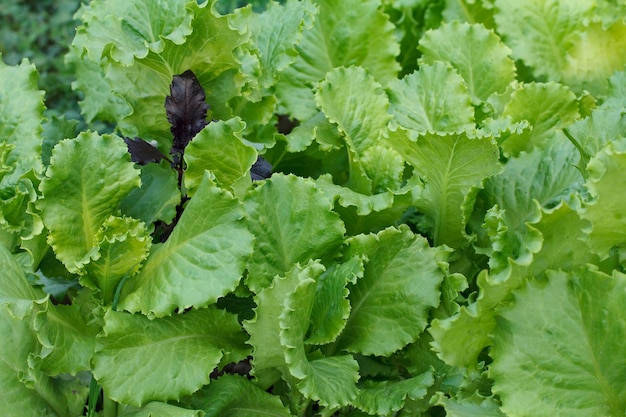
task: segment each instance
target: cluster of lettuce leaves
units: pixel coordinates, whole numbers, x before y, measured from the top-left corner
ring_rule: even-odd
[[[226,3],[166,0],[94,0],[77,11],[78,28],[66,61],[73,70],[85,120],[115,125],[115,133],[75,132],[62,123],[44,125],[44,92],[39,90],[37,68],[25,60],[15,67],[0,63],[0,377],[2,416],[285,416],[624,416],[626,408],[626,274],[626,54],[626,5],[606,0],[480,0],[434,1],[412,0],[291,0],[229,10]],[[184,191],[189,200],[170,237],[161,244],[152,237],[155,222],[171,223],[182,197],[175,173],[167,163],[133,164],[122,137],[141,137],[167,154],[173,143],[164,105],[173,76],[192,70],[206,92],[210,123],[192,139],[185,151]],[[271,178],[252,182],[249,170],[261,153],[275,168]],[[244,376],[223,369],[234,362],[252,367]],[[293,121],[294,129],[277,129],[278,114]]]

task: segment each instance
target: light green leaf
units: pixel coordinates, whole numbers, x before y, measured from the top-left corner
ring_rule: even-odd
[[[510,101],[506,104],[503,113],[503,117],[511,117],[513,123],[521,122],[525,120],[529,122],[532,129],[528,134],[514,135],[506,139],[502,144],[503,151],[507,154],[515,156],[522,151],[528,151],[537,146],[544,146],[554,134],[556,130],[566,127],[579,118],[578,105],[575,94],[568,88],[562,85],[554,83],[530,83],[525,84],[513,91]]]
[[[231,194],[218,188],[206,175],[196,193],[187,206],[173,232],[164,244],[154,245],[141,271],[124,285],[120,299],[120,308],[133,312],[140,311],[150,316],[160,317],[171,314],[176,309],[182,311],[190,307],[205,307],[236,288],[240,280],[252,250],[253,237],[247,229],[242,219],[243,215],[240,204]]]
[[[434,382],[433,373],[430,371],[421,375],[399,381],[366,382],[364,386],[359,390],[359,394],[353,403],[355,407],[366,412],[371,415],[390,415],[402,409],[407,398],[414,400],[419,400],[425,397],[429,388]]]
[[[379,83],[361,67],[338,68],[330,71],[319,85],[315,98],[317,103],[330,122],[337,124],[339,131],[343,134],[348,152],[350,175],[349,186],[356,191],[367,194],[380,191],[380,187],[390,186],[395,189],[401,181],[403,166],[401,157],[392,150],[385,150],[386,159],[382,171],[377,156],[382,153],[373,148],[377,146],[385,147],[386,143],[384,139],[387,135],[387,125],[392,116],[388,113],[389,103],[387,96]],[[368,176],[363,180],[362,175]]]
[[[119,283],[124,276],[131,276],[139,270],[141,264],[146,258],[152,242],[152,238],[146,229],[145,224],[138,220],[127,217],[122,218],[110,216],[103,224],[98,233],[97,239],[99,250],[99,257],[85,265],[84,274],[81,278],[81,284],[88,287],[99,290],[102,301],[106,304],[111,304],[114,294]]]
[[[130,410],[123,413],[118,417],[203,417],[205,416],[204,412],[197,410],[190,410],[162,402],[153,402],[148,403],[139,409],[130,408]]]
[[[393,205],[394,199],[394,194],[390,191],[371,195],[358,193],[349,188],[334,184],[332,178],[329,174],[325,174],[316,179],[316,184],[321,191],[330,199],[337,202],[343,207],[354,207],[359,215],[367,215],[373,212],[378,212],[389,208]]]
[[[119,205],[122,200],[131,190],[139,185],[139,171],[134,168],[124,142],[118,137],[111,135],[101,135],[91,132],[83,132],[75,139],[62,140],[54,149],[46,175],[40,186],[43,198],[38,201],[44,223],[50,232],[48,240],[58,258],[70,272],[76,273],[92,258],[97,257],[98,247],[97,233],[108,216],[119,214]]]
[[[349,283],[355,284],[357,280],[363,276],[364,268],[362,259],[355,257],[342,264],[333,264],[318,278],[316,292],[313,303],[308,336],[306,340],[306,344],[315,344],[319,345],[333,342],[343,329],[350,314],[350,303],[348,299],[349,292],[345,286]]]
[[[291,175],[287,176],[275,174],[248,195],[244,203],[250,220],[248,227],[255,237],[254,248],[254,255],[248,262],[248,271],[247,284],[256,293],[269,285],[274,276],[283,275],[299,262],[303,264],[310,259],[318,259],[330,254],[334,254],[343,241],[345,229],[338,215],[332,211],[332,204],[310,179],[305,179]]]
[[[424,65],[417,71],[410,74],[399,80],[395,80],[390,83],[388,88],[392,114],[399,125],[408,130],[412,139],[416,139],[418,134],[422,134],[428,131],[449,132],[468,129],[474,126],[474,111],[465,81],[453,68],[441,62],[435,62],[431,65]]]
[[[0,146],[4,143],[13,147],[9,149],[5,147],[5,151],[8,150],[4,164],[12,169],[10,173],[0,174],[0,188],[13,187],[22,175],[32,170],[39,174],[42,169],[41,153],[43,112],[45,108],[43,100],[44,92],[38,89],[38,74],[34,65],[25,60],[18,66],[9,66],[5,64],[0,53]]]
[[[304,121],[315,115],[316,111],[310,86],[314,85],[325,77],[326,73],[334,68],[345,66],[358,65],[364,68],[379,82],[386,83],[396,77],[400,67],[395,58],[399,53],[399,46],[394,35],[394,28],[380,8],[380,2],[376,0],[349,0],[343,1],[323,0],[317,2],[319,10],[312,28],[304,31],[302,40],[297,48],[298,56],[293,64],[286,69],[283,76],[277,86],[276,94],[291,116]],[[365,88],[360,92],[366,92]]]
[[[502,93],[515,78],[516,74],[515,65],[510,57],[511,51],[500,39],[498,35],[479,23],[475,24],[463,23],[459,21],[453,21],[449,23],[445,23],[436,29],[427,31],[420,41],[419,48],[423,54],[419,62],[423,64],[432,64],[439,60],[451,64],[464,79],[474,104],[486,101],[488,97],[495,93]]]
[[[495,18],[498,30],[512,50],[514,59],[523,61],[525,65],[532,68],[535,76],[539,78],[544,77],[552,81],[560,81],[563,68],[567,65],[568,56],[575,45],[581,42],[584,22],[591,17],[595,2],[591,0],[585,0],[574,2],[563,2],[556,0],[531,0],[520,2],[513,0],[495,0],[496,9]],[[518,22],[525,22],[521,26]]]
[[[260,66],[259,83],[262,88],[268,88],[275,84],[277,77],[294,62],[298,54],[295,48],[302,38],[302,30],[311,28],[317,9],[311,1],[301,1],[295,2],[291,1],[283,4],[276,2],[269,2],[267,8],[261,13],[254,13],[251,8],[243,8],[236,10],[234,15],[230,19],[231,26],[238,27],[240,32],[251,31],[251,40],[259,56]]]
[[[40,347],[33,332],[30,319],[18,318],[13,317],[6,304],[0,304],[0,334],[8,335],[0,345],[0,386],[2,386],[2,401],[0,401],[0,415],[8,417],[36,416],[41,417],[62,417],[70,415],[80,415],[83,410],[88,389],[75,378],[60,379],[54,379],[37,370],[31,369],[28,362],[31,354],[37,353]]]
[[[439,267],[437,249],[430,248],[425,238],[414,234],[404,225],[400,229],[388,228],[376,234],[362,235],[349,239],[346,257],[365,256],[367,260],[363,277],[354,284],[349,286],[350,294],[351,312],[344,330],[335,343],[337,348],[361,354],[386,356],[415,341],[427,325],[429,310],[439,304],[439,287],[443,279],[443,274]]]
[[[39,342],[42,346],[41,351],[37,355],[37,367],[52,377],[61,374],[68,374],[75,375],[81,371],[91,370],[91,361],[95,348],[95,337],[102,329],[96,324],[90,321],[90,317],[76,305],[55,305],[48,303],[45,309],[37,313],[33,321],[33,329]]]
[[[575,417],[593,415],[622,416],[626,407],[626,389],[623,383],[626,378],[626,363],[620,346],[626,335],[626,322],[621,319],[626,301],[626,276],[616,271],[612,277],[598,272],[584,269],[574,273],[552,272],[545,283],[533,283],[516,293],[514,306],[503,311],[494,334],[494,346],[490,352],[493,359],[490,369],[490,377],[494,379],[494,391],[502,401],[502,410],[506,415],[527,416]]]
[[[209,383],[212,370],[223,362],[241,360],[248,354],[245,345],[246,336],[234,315],[212,308],[194,309],[179,315],[151,320],[141,314],[130,314],[108,310],[104,318],[105,323],[103,336],[99,337],[93,362],[93,374],[110,398],[118,402],[139,406],[151,401],[179,400],[181,396],[190,394]]]
[[[281,328],[279,320],[285,309],[284,302],[300,283],[304,281],[314,281],[324,272],[324,267],[318,262],[313,261],[303,267],[297,264],[283,276],[275,276],[270,285],[262,289],[254,298],[256,304],[255,317],[251,320],[244,322],[244,328],[250,336],[248,343],[254,348],[252,361],[253,367],[252,372],[261,382],[261,387],[268,388],[271,384],[271,378],[276,378],[275,371],[287,373],[284,348],[281,344]],[[308,318],[306,323],[300,323],[300,325],[308,326]]]
[[[585,184],[593,199],[585,206],[582,216],[591,222],[591,230],[589,238],[589,243],[592,249],[602,260],[609,256],[609,250],[614,246],[619,246],[622,251],[626,238],[626,234],[622,225],[624,224],[622,194],[615,190],[621,190],[626,183],[624,172],[626,168],[626,143],[624,139],[608,145],[591,159],[588,165],[589,179]]]
[[[164,40],[167,39],[177,44],[182,44],[191,32],[192,13],[184,2],[173,2],[165,0],[142,0],[132,3],[122,0],[98,0],[82,5],[77,14],[78,19],[82,20],[83,24],[77,28],[76,35],[72,44],[76,47],[84,49],[92,61],[99,62],[109,58],[126,66],[131,66],[136,58],[145,58],[150,51],[158,53],[164,49]]]
[[[160,220],[166,223],[170,223],[176,215],[176,207],[180,202],[182,196],[177,184],[177,175],[168,162],[157,165],[153,163],[141,166],[141,187],[132,190],[122,201],[120,206],[123,214],[143,221],[146,225],[150,225],[156,221]]]
[[[184,158],[187,164],[187,168],[185,172],[185,182],[189,195],[193,195],[201,182],[207,169],[215,176],[216,183],[223,188],[232,190],[236,183],[243,177],[249,179],[243,183],[249,185],[251,181],[249,172],[251,167],[257,158],[256,150],[243,142],[242,133],[246,125],[240,118],[235,118],[211,123],[195,136],[186,148]]]
[[[18,319],[24,318],[32,309],[34,303],[44,303],[47,298],[46,294],[40,289],[34,287],[28,282],[23,268],[16,261],[13,256],[4,246],[0,245],[0,264],[2,267],[0,270],[0,306],[6,305],[6,311]]]
[[[490,265],[494,274],[508,268],[509,263],[508,258],[515,259],[527,265],[530,263],[530,255],[538,251],[541,245],[541,239],[536,230],[527,227],[527,222],[536,223],[540,218],[539,207],[554,207],[562,200],[567,200],[572,192],[582,189],[582,175],[576,168],[576,163],[579,157],[578,153],[572,144],[561,135],[553,136],[545,149],[536,149],[530,153],[522,152],[518,157],[509,159],[501,173],[488,179],[481,194],[486,208],[497,206],[498,210],[491,209],[492,220],[486,225],[491,235],[493,252],[490,252]],[[495,213],[501,209],[500,215]]]
[[[452,397],[443,395],[439,395],[437,404],[443,406],[446,412],[446,416],[453,417],[506,417],[504,413],[500,410],[499,405],[496,400],[492,397],[483,398],[477,395],[468,398]]]
[[[280,335],[280,342],[284,349],[284,358],[290,374],[298,380],[297,385],[299,391],[307,398],[317,401],[324,406],[332,408],[348,405],[356,395],[357,391],[355,383],[359,380],[358,364],[350,355],[336,356],[328,356],[309,360],[304,342],[310,323],[316,289],[316,282],[324,268],[320,264],[310,263],[308,267],[317,271],[307,276],[302,274],[297,275],[299,281],[291,293],[289,293],[283,303],[283,310],[279,317]]]
[[[416,204],[419,210],[426,215],[427,224],[431,231],[435,245],[445,244],[451,247],[456,248],[467,245],[468,239],[464,232],[472,202],[466,200],[473,187],[480,187],[484,180],[500,171],[498,148],[491,138],[469,138],[465,132],[445,134],[428,133],[414,141],[397,134],[390,143],[414,168],[425,184],[421,197]]]
[[[244,377],[236,375],[224,375],[213,382],[199,393],[195,394],[191,403],[194,408],[200,409],[206,412],[206,417],[220,417],[224,416],[237,417],[291,417],[289,409],[283,405],[278,396],[269,394]]]

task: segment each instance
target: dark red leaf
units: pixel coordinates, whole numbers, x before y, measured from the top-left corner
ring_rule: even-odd
[[[157,163],[164,159],[171,162],[161,151],[149,143],[137,137],[133,139],[127,138],[125,136],[124,140],[127,145],[132,161],[144,165],[151,162],[155,162]]]

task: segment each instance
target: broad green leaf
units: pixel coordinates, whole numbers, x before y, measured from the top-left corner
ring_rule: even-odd
[[[307,281],[314,281],[324,272],[324,267],[318,262],[311,262],[304,267],[298,264],[285,274],[280,276],[275,276],[271,284],[262,289],[254,298],[256,304],[255,317],[251,320],[246,321],[243,326],[250,336],[248,343],[254,348],[252,361],[253,367],[252,372],[255,377],[260,380],[262,388],[269,388],[268,382],[271,386],[271,378],[276,377],[276,372],[287,373],[284,348],[281,344],[281,328],[279,320],[285,309],[284,303],[287,298],[295,289],[300,282]],[[300,323],[308,326],[308,318],[306,323]]]
[[[283,312],[279,315],[280,337],[280,342],[284,349],[284,358],[291,376],[297,379],[296,387],[307,398],[312,399],[327,407],[334,408],[350,404],[357,392],[356,383],[359,379],[358,364],[350,355],[321,357],[310,360],[307,356],[307,350],[304,342],[310,324],[317,284],[322,268],[320,264],[309,264],[317,267],[317,273],[307,276],[300,274],[296,277],[301,278],[291,293],[288,294],[283,303]]]
[[[330,199],[337,202],[343,207],[354,207],[359,215],[367,215],[373,212],[378,212],[389,208],[393,205],[394,199],[394,194],[390,191],[385,192],[372,195],[359,193],[349,188],[334,184],[332,178],[329,174],[325,174],[316,179],[316,184],[321,191]]]
[[[481,24],[472,24],[454,21],[444,24],[437,28],[426,32],[420,41],[419,48],[423,54],[420,60],[421,64],[432,64],[439,60],[451,64],[464,79],[474,104],[486,101],[488,97],[495,93],[502,93],[515,78],[516,74],[515,65],[510,57],[511,51],[500,39],[498,35]],[[464,106],[463,111],[467,111]]]
[[[242,376],[224,375],[213,382],[207,387],[192,397],[191,406],[206,412],[206,417],[220,417],[224,416],[237,417],[291,417],[289,409],[283,405],[278,396],[269,394],[258,387],[252,382]]]
[[[12,168],[11,172],[0,176],[0,189],[15,186],[15,184],[22,175],[32,170],[38,174],[42,169],[41,153],[43,112],[45,108],[43,102],[44,92],[38,89],[38,74],[34,65],[24,59],[19,66],[9,66],[5,64],[0,53],[0,145],[4,143],[13,146],[5,157],[4,165]]]
[[[474,111],[465,81],[453,68],[441,62],[435,62],[431,65],[424,65],[417,71],[410,74],[399,80],[392,81],[388,86],[389,100],[391,105],[390,110],[398,124],[409,131],[412,139],[416,139],[418,134],[423,134],[429,131],[450,132],[469,129],[474,126]]]
[[[591,230],[589,238],[589,243],[593,251],[603,259],[609,257],[609,250],[614,246],[619,246],[621,250],[626,242],[626,234],[622,225],[624,224],[622,194],[615,190],[621,190],[626,183],[624,172],[626,165],[626,151],[625,146],[626,142],[622,140],[608,145],[591,159],[588,165],[589,179],[585,184],[593,199],[585,206],[582,216],[591,222]]]
[[[76,375],[79,371],[86,371],[91,369],[91,360],[94,353],[96,335],[102,330],[99,326],[90,321],[91,317],[77,305],[54,305],[49,302],[44,310],[36,314],[33,323],[33,329],[39,342],[42,346],[41,351],[37,355],[38,368],[47,374],[53,376],[64,374]]]
[[[399,52],[399,46],[394,35],[394,27],[389,21],[387,15],[380,10],[380,2],[376,0],[348,0],[344,1],[322,0],[317,2],[319,10],[312,28],[304,31],[302,40],[297,48],[298,56],[293,64],[286,69],[277,87],[276,93],[289,114],[299,120],[307,120],[316,113],[313,97],[310,87],[324,78],[327,72],[337,67],[357,65],[363,67],[379,82],[386,83],[395,77],[400,67],[395,58]]]
[[[626,71],[623,71],[614,73],[609,79],[609,89],[607,93],[607,97],[604,103],[604,107],[608,108],[619,109],[623,108],[626,104]]]
[[[492,397],[483,398],[477,395],[469,398],[457,398],[441,395],[440,394],[437,404],[443,406],[446,412],[446,416],[453,417],[506,417],[504,413],[500,410],[499,405],[496,400]]]
[[[609,86],[607,79],[612,76],[615,71],[623,70],[626,64],[626,56],[612,52],[626,48],[626,24],[621,20],[616,21],[608,27],[599,22],[592,22],[584,27],[584,32],[570,50],[562,72],[563,82],[579,91],[587,90],[596,95],[606,93]]]
[[[133,312],[139,311],[150,316],[162,317],[170,314],[176,310],[182,311],[190,307],[205,307],[236,288],[240,280],[252,250],[253,237],[247,229],[243,221],[243,211],[238,201],[229,193],[220,189],[206,176],[187,206],[173,232],[164,244],[154,245],[142,269],[133,278],[126,282],[120,298],[120,308]]]
[[[61,379],[54,379],[37,370],[30,368],[29,363],[29,355],[37,353],[40,348],[29,319],[12,317],[7,305],[1,304],[0,309],[0,334],[8,335],[0,345],[0,386],[2,386],[2,401],[0,401],[0,414],[9,417],[35,416],[50,417],[62,417],[70,415],[80,415],[83,410],[88,389],[75,378]]]
[[[106,304],[110,304],[113,300],[114,294],[121,279],[125,276],[131,276],[139,270],[141,264],[145,259],[151,246],[152,239],[143,222],[127,217],[112,217],[106,219],[97,235],[99,251],[99,257],[85,265],[84,274],[81,278],[82,285],[99,290],[102,301]]]
[[[16,261],[9,251],[0,244],[0,264],[2,267],[0,270],[0,306],[6,305],[6,311],[10,314],[18,319],[23,319],[32,309],[34,303],[44,303],[47,297],[45,293],[40,289],[34,287],[28,282],[23,268]]]
[[[84,49],[92,61],[99,62],[108,58],[127,66],[131,66],[136,58],[145,58],[150,51],[158,53],[164,49],[164,41],[167,39],[177,44],[182,44],[191,32],[192,13],[184,2],[173,2],[166,0],[142,0],[131,3],[123,0],[96,0],[84,5],[83,3],[76,16],[84,22],[77,28],[76,35],[73,42],[74,46]]]
[[[358,257],[355,257],[342,264],[333,264],[318,278],[316,292],[314,298],[306,343],[319,345],[333,342],[343,329],[350,314],[350,303],[348,299],[349,292],[346,287],[348,283],[355,284],[357,280],[363,276],[364,267],[363,260]]]
[[[227,120],[211,123],[195,136],[186,148],[184,157],[188,167],[185,172],[185,185],[190,196],[196,191],[204,176],[205,170],[209,170],[215,177],[216,183],[223,188],[232,190],[237,181],[245,177],[249,186],[251,182],[249,178],[250,168],[256,160],[257,156],[256,150],[243,142],[242,132],[245,128],[245,124],[239,117]]]
[[[554,134],[556,130],[566,127],[574,122],[579,116],[577,98],[570,89],[562,85],[554,83],[531,83],[525,84],[513,91],[510,101],[506,105],[503,112],[504,117],[510,116],[514,123],[521,122],[525,120],[529,122],[532,129],[528,134],[514,135],[510,137],[502,143],[503,150],[506,154],[515,155],[522,151],[530,151],[533,147],[544,146]]]
[[[139,409],[135,409],[134,407],[129,407],[131,411],[126,411],[118,417],[204,417],[205,415],[201,410],[191,410],[162,402],[153,401],[148,403]]]
[[[582,189],[582,174],[575,168],[578,155],[574,147],[566,139],[559,135],[552,138],[550,144],[543,150],[537,149],[529,153],[523,153],[507,162],[502,173],[486,181],[484,193],[487,206],[495,205],[502,210],[502,220],[499,225],[500,231],[493,231],[492,244],[494,252],[490,253],[491,257],[490,262],[493,272],[497,272],[509,265],[508,258],[521,260],[523,264],[528,264],[530,254],[537,252],[541,245],[536,230],[526,227],[527,222],[536,223],[539,219],[539,207],[554,207],[562,200],[568,200],[571,193]]]
[[[260,66],[259,83],[262,88],[268,88],[274,85],[279,75],[294,62],[298,54],[295,47],[301,41],[303,29],[308,29],[312,26],[317,9],[313,3],[309,1],[290,2],[282,4],[275,2],[269,2],[267,8],[261,13],[254,13],[251,8],[238,9],[230,20],[231,25],[239,28],[240,32],[251,31],[251,40],[259,56]]]
[[[626,389],[623,383],[626,378],[626,364],[621,346],[626,333],[626,322],[621,319],[626,301],[626,276],[616,271],[611,277],[591,270],[583,269],[575,273],[555,272],[549,273],[547,282],[530,284],[515,294],[515,305],[503,311],[494,334],[494,345],[491,351],[493,359],[490,369],[490,377],[494,379],[494,391],[502,401],[502,410],[506,415],[569,417],[596,415],[622,416],[626,407]]]
[[[249,220],[249,229],[255,237],[254,248],[254,256],[247,262],[248,271],[247,284],[256,293],[269,285],[274,276],[279,275],[283,276],[298,262],[304,264],[310,259],[317,259],[335,253],[342,243],[345,229],[338,215],[332,211],[332,204],[316,186],[312,180],[298,177],[275,174],[248,195],[245,204]]]
[[[389,103],[387,96],[379,83],[361,67],[338,68],[330,71],[319,85],[315,98],[317,103],[330,122],[337,124],[339,131],[343,134],[348,152],[350,175],[349,186],[356,191],[367,194],[379,192],[389,188],[395,189],[401,185],[403,169],[403,159],[393,150],[386,147],[387,125],[392,116],[388,113]],[[359,177],[364,174],[368,178],[364,181]]]
[[[119,213],[119,204],[128,193],[139,185],[139,171],[134,168],[124,142],[118,137],[111,135],[101,135],[91,132],[84,132],[74,139],[63,140],[54,149],[46,175],[40,186],[43,198],[38,201],[38,207],[42,212],[43,221],[49,232],[49,242],[58,258],[70,272],[76,273],[92,258],[97,257],[98,249],[97,233],[108,217]]]
[[[191,310],[179,315],[151,320],[140,314],[131,314],[109,310],[104,317],[105,323],[102,336],[98,338],[93,364],[93,374],[110,398],[118,402],[139,406],[151,401],[179,400],[181,396],[190,394],[209,383],[212,370],[224,362],[241,360],[248,354],[245,345],[246,336],[234,315],[213,308]]]
[[[567,65],[568,56],[576,45],[581,42],[585,20],[591,17],[595,2],[591,0],[585,0],[573,2],[564,2],[556,0],[531,0],[520,2],[513,0],[495,0],[496,11],[495,16],[498,31],[512,50],[512,55],[514,59],[523,61],[525,65],[531,68],[535,77],[544,77],[552,81],[561,81],[563,68]],[[525,22],[521,26],[518,22]]]
[[[390,143],[412,166],[425,183],[421,197],[416,204],[419,210],[425,214],[427,225],[432,234],[435,245],[445,244],[451,247],[456,248],[467,245],[468,239],[464,232],[472,202],[466,200],[473,187],[480,187],[484,180],[500,171],[498,148],[491,138],[469,138],[465,132],[444,134],[428,133],[414,141],[400,134],[394,135]]]
[[[428,389],[434,382],[433,374],[429,371],[421,375],[399,381],[366,382],[363,387],[359,389],[359,394],[355,399],[353,403],[355,407],[366,412],[371,415],[389,415],[402,409],[407,399],[416,400],[422,399],[426,396]]]
[[[430,248],[425,238],[414,234],[404,225],[400,229],[388,228],[376,234],[362,235],[349,239],[346,257],[365,256],[367,260],[363,277],[354,284],[348,286],[350,293],[351,312],[344,330],[335,343],[337,348],[366,355],[386,356],[415,341],[427,325],[429,310],[439,304],[439,287],[443,279],[443,274],[438,265],[438,249]]]
[[[123,214],[138,219],[142,220],[145,224],[150,225],[156,221],[160,220],[166,223],[170,223],[176,215],[176,207],[180,202],[182,196],[177,184],[177,174],[171,167],[169,163],[165,162],[159,165],[152,163],[145,165],[141,167],[141,187],[132,190],[122,201],[120,205]]]

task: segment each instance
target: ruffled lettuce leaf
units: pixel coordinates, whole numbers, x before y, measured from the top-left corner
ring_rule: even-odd
[[[130,406],[126,407],[126,411],[119,417],[204,417],[204,412],[200,410],[191,410],[162,402],[152,401],[139,408]]]
[[[317,2],[319,10],[312,28],[304,31],[302,39],[297,48],[298,56],[292,65],[287,68],[276,87],[276,92],[281,106],[286,109],[288,114],[300,120],[307,120],[317,112],[310,87],[323,79],[328,71],[338,67],[357,65],[366,69],[377,81],[385,83],[393,79],[399,70],[399,65],[395,59],[399,52],[399,46],[394,35],[394,28],[387,15],[380,10],[380,3],[375,0],[356,0],[340,1],[325,0]]]
[[[110,398],[116,401],[137,406],[141,406],[152,400],[177,400],[196,391],[210,382],[210,373],[219,365],[241,360],[249,353],[245,344],[246,336],[234,315],[214,308],[191,310],[179,315],[152,320],[140,314],[131,314],[109,310],[105,315],[103,333],[97,340],[96,352],[93,361],[93,374]]]
[[[441,62],[437,61],[430,65],[424,65],[417,71],[410,74],[399,80],[392,81],[388,87],[390,106],[390,110],[394,117],[394,121],[405,129],[409,131],[414,140],[418,134],[423,134],[429,131],[446,132],[453,132],[474,127],[474,111],[466,84],[462,77],[451,67]]]
[[[617,271],[611,276],[588,269],[582,269],[575,272],[553,272],[548,274],[547,282],[534,282],[516,293],[514,305],[503,310],[494,333],[494,345],[491,351],[493,359],[489,375],[495,380],[493,390],[501,399],[503,412],[510,415],[558,416],[621,415],[626,407],[626,396],[623,383],[626,373],[620,342],[626,335],[626,323],[620,319],[626,299],[626,277]]]
[[[412,141],[404,131],[397,131],[388,142],[413,166],[414,170],[425,183],[420,199],[416,203],[418,210],[426,215],[424,226],[431,234],[435,245],[445,244],[456,249],[468,244],[469,239],[464,231],[473,202],[469,200],[472,188],[479,187],[485,179],[499,172],[501,168],[498,161],[499,151],[491,137],[470,138],[466,132],[450,133],[427,133]]]
[[[245,128],[245,124],[239,117],[227,120],[211,123],[198,134],[186,149],[184,158],[187,164],[184,180],[189,196],[193,195],[204,177],[205,170],[209,171],[214,175],[216,183],[223,188],[235,191],[240,187],[244,190],[251,185],[250,170],[257,158],[256,150],[243,142],[242,132]]]
[[[332,204],[310,179],[276,174],[248,194],[244,203],[249,220],[248,227],[255,237],[253,256],[247,264],[248,269],[247,284],[255,293],[269,285],[274,276],[279,275],[284,276],[296,263],[305,263],[310,259],[318,259],[334,253],[342,243],[345,230],[344,226],[338,215],[332,211]]]
[[[498,35],[479,23],[473,24],[452,21],[432,30],[427,31],[420,40],[419,47],[423,54],[419,62],[423,64],[433,64],[438,61],[446,62],[456,69],[465,81],[468,90],[474,104],[478,104],[485,101],[493,94],[502,93],[516,77],[516,71],[514,63],[510,57],[511,51],[500,39]],[[459,106],[466,112],[465,106]],[[457,115],[450,113],[450,118]]]
[[[430,247],[426,239],[412,233],[405,225],[398,228],[388,228],[376,234],[360,235],[349,239],[345,257],[363,256],[367,259],[363,277],[354,284],[349,284],[351,310],[345,328],[335,343],[336,348],[366,355],[386,356],[415,341],[427,324],[429,311],[439,304],[439,287],[444,277],[438,262],[438,249]]]
[[[48,241],[58,258],[70,272],[77,273],[92,259],[97,259],[99,249],[97,236],[101,227],[110,216],[119,214],[119,204],[131,190],[139,186],[139,171],[133,167],[124,142],[114,135],[100,135],[93,132],[84,132],[74,139],[63,140],[54,148],[50,164],[40,187],[43,197],[36,204],[41,211],[45,226],[49,230]]]
[[[0,245],[0,262],[3,267],[0,271],[0,306],[7,306],[5,311],[18,319],[24,318],[32,309],[35,303],[45,303],[47,296],[41,289],[33,287],[27,279],[24,270],[7,248]]]
[[[428,392],[428,388],[435,382],[431,371],[423,374],[396,382],[391,382],[387,381],[381,382],[368,381],[359,389],[359,393],[354,402],[354,406],[370,415],[389,415],[403,408],[407,399],[412,400],[419,400],[425,397]]]
[[[154,245],[140,272],[125,283],[121,295],[119,308],[134,312],[140,311],[147,315],[159,317],[166,316],[177,310],[182,311],[192,306],[198,308],[207,306],[236,288],[241,278],[248,259],[252,251],[252,237],[243,220],[243,211],[239,201],[226,191],[218,188],[206,174],[196,193],[187,206],[174,230],[165,243]]]

